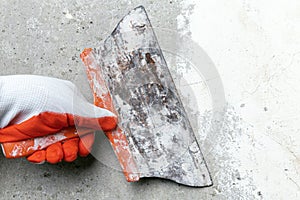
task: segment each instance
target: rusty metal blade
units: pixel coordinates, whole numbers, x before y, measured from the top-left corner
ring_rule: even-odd
[[[169,179],[182,184],[200,187],[212,185],[212,181],[193,131],[177,91],[148,17],[144,8],[141,6],[136,8],[123,18],[109,37],[103,43],[100,47],[92,50],[89,56],[94,57],[97,63],[95,66],[103,78],[112,99],[113,104],[119,118],[119,126],[124,132],[131,155],[130,159],[134,159],[139,177],[156,177]]]

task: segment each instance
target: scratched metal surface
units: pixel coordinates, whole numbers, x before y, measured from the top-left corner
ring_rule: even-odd
[[[99,61],[99,67],[105,79],[113,99],[114,105],[119,115],[119,126],[124,130],[141,177],[153,177],[166,178],[185,185],[202,187],[211,185],[212,183],[208,170],[191,126],[162,53],[146,12],[143,7],[137,7],[122,19],[113,32],[104,42],[104,44],[94,51]]]

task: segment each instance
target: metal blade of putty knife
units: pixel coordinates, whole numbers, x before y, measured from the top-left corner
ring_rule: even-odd
[[[212,181],[204,159],[186,113],[179,96],[154,32],[144,7],[140,6],[133,10],[121,20],[112,33],[99,48],[86,50],[80,55],[86,67],[90,83],[94,93],[95,99],[99,98],[103,107],[110,108],[117,113],[119,121],[117,130],[107,134],[118,158],[128,181],[137,181],[143,177],[156,177],[169,179],[181,184],[198,187],[211,186]]]

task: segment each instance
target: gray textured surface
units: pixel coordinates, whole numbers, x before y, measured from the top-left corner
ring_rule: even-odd
[[[299,160],[300,156],[299,119],[299,104],[300,48],[299,1],[295,0],[262,1],[234,0],[221,1],[217,0],[205,1],[118,1],[114,0],[85,2],[77,0],[43,2],[30,0],[26,1],[0,0],[0,51],[1,75],[26,73],[46,75],[71,80],[76,83],[88,98],[92,101],[88,84],[81,84],[85,79],[82,64],[78,57],[83,48],[98,45],[100,40],[106,38],[123,15],[133,8],[141,4],[145,6],[154,27],[168,28],[184,34],[192,33],[193,39],[201,45],[213,60],[222,78],[229,106],[225,115],[225,119],[220,133],[199,134],[200,145],[212,175],[214,186],[202,189],[185,187],[169,181],[156,179],[146,179],[136,183],[127,183],[122,173],[107,166],[90,157],[79,159],[73,163],[63,163],[56,165],[32,165],[23,159],[15,160],[7,160],[0,156],[0,199],[119,199],[272,199],[299,199],[300,186]],[[205,114],[199,122],[203,129],[211,126]],[[108,161],[116,159],[111,156]]]
[[[87,4],[82,1],[58,1],[50,3],[42,3],[38,1],[1,1],[0,6],[1,41],[0,48],[1,75],[27,73],[45,75],[71,80],[75,82],[81,82],[83,68],[79,56],[80,52],[86,47],[95,46],[110,33],[118,21],[130,10],[139,4],[115,1],[91,1]],[[0,199],[21,198],[39,198],[106,199],[130,199],[134,198],[143,199],[198,198],[205,189],[196,189],[180,186],[172,182],[155,179],[148,179],[135,183],[127,183],[122,173],[105,166],[91,157],[80,159],[71,164],[65,163],[54,165],[32,165],[23,159],[15,160],[6,160],[1,154],[0,176],[2,181],[0,185]],[[143,3],[152,19],[153,25],[167,28],[176,29],[176,16],[181,13],[180,2],[161,2],[147,1]],[[89,93],[88,85],[79,85],[86,96],[91,100]]]

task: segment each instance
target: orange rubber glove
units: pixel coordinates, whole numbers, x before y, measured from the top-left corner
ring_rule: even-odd
[[[69,127],[83,127],[91,130],[91,133],[80,138],[73,138],[62,141],[64,138],[42,150],[38,150],[28,157],[28,161],[39,163],[45,161],[52,163],[56,163],[62,160],[69,161],[75,160],[78,154],[82,156],[88,155],[94,140],[94,135],[93,130],[100,130],[107,131],[116,128],[117,118],[111,111],[97,107],[92,104],[87,102],[75,85],[68,81],[47,77],[28,75],[15,75],[13,76],[0,76],[0,143],[13,142],[20,141],[32,138],[39,138],[46,135],[55,134]]]
[[[92,148],[92,146],[94,142],[94,134],[93,132],[84,136],[75,138],[67,139],[51,144],[44,149],[35,151],[33,154],[27,157],[27,160],[33,163],[35,163],[40,164],[45,162],[46,161],[50,163],[55,164],[62,161],[63,160],[67,162],[71,162],[75,160],[76,160],[77,156],[86,157],[90,152]]]

